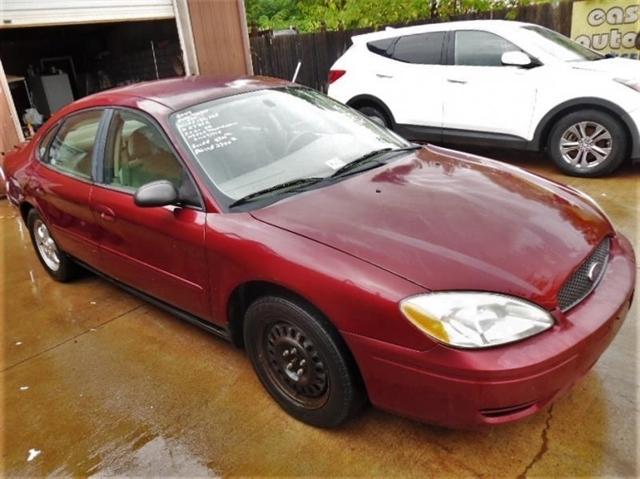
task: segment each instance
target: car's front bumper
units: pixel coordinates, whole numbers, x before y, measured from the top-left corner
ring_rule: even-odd
[[[568,312],[552,329],[518,343],[484,350],[463,350],[440,346],[422,352],[347,333],[344,336],[359,365],[371,402],[377,407],[419,420],[449,427],[464,428],[515,421],[536,412],[570,389],[594,364],[615,336],[625,317],[632,300],[635,282],[635,261],[632,247],[626,238],[619,236],[612,241],[611,258],[605,275],[596,289],[581,303]]]

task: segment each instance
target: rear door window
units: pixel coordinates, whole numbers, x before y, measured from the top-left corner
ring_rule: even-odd
[[[430,32],[426,33],[405,36],[398,38],[393,50],[392,58],[399,61],[415,64],[434,65],[442,64],[442,52],[445,32]]]
[[[75,114],[66,119],[57,132],[43,160],[53,168],[67,174],[88,180],[92,179],[92,161],[98,128],[103,114],[102,110],[92,110]]]
[[[393,45],[397,39],[397,36],[392,38],[387,38],[379,40],[373,41],[367,43],[367,48],[372,52],[387,57],[391,56],[392,50]]]
[[[55,125],[47,132],[41,140],[38,147],[38,157],[41,161],[45,161],[45,156],[48,148],[52,141],[57,129],[57,125]]]

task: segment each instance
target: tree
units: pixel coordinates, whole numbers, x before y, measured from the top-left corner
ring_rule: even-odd
[[[439,17],[447,18],[454,15],[487,11],[492,9],[511,8],[532,0],[246,0],[247,19],[250,24],[255,24],[262,29],[282,29],[294,27],[302,31],[317,31],[325,26],[331,30],[342,28],[347,29],[366,27],[378,27],[391,24],[401,24],[424,19]]]

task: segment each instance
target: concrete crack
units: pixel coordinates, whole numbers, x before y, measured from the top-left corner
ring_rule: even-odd
[[[144,304],[140,304],[126,311],[100,323],[91,328],[85,330],[56,344],[49,347],[11,365],[0,371],[0,373],[4,373],[24,363],[32,360],[40,356],[74,340],[88,333],[93,329],[94,330],[101,328],[114,321],[142,307]]]
[[[545,422],[545,426],[542,431],[541,436],[542,443],[538,451],[531,461],[520,475],[517,476],[517,479],[525,479],[528,473],[533,466],[542,459],[542,458],[548,450],[548,433],[550,426],[552,415],[553,405],[549,407],[547,418]]]

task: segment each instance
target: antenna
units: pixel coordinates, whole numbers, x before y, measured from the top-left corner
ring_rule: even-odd
[[[296,82],[296,80],[300,70],[302,62],[300,60],[297,64],[292,80],[292,82]]]

